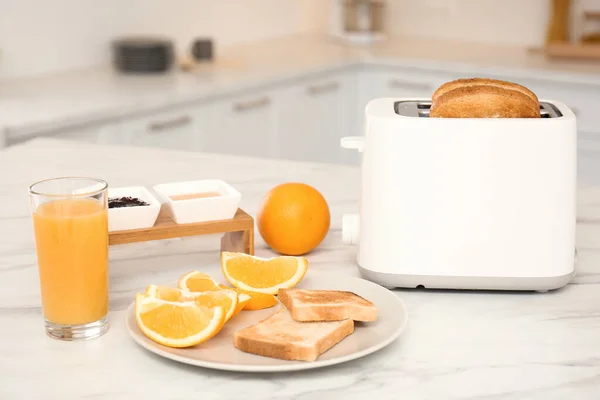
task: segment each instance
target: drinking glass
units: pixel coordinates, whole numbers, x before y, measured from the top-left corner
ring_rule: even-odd
[[[98,179],[78,177],[64,177],[45,180],[33,184],[29,188],[40,282],[42,304],[46,333],[53,338],[65,340],[91,339],[104,334],[108,329],[108,226],[107,183]]]

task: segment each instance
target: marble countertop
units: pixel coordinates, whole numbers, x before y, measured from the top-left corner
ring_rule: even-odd
[[[579,270],[573,283],[562,289],[547,294],[395,290],[409,307],[409,326],[400,339],[373,355],[341,365],[306,372],[256,375],[220,372],[183,365],[154,356],[133,342],[124,326],[125,310],[138,292],[151,283],[170,283],[193,267],[216,274],[219,241],[216,237],[135,244],[110,248],[110,331],[99,339],[76,343],[55,341],[45,336],[40,305],[39,286],[27,191],[28,184],[44,178],[74,174],[101,177],[112,186],[149,185],[169,181],[218,177],[227,181],[243,193],[242,207],[254,216],[264,192],[280,182],[299,180],[320,189],[332,207],[332,230],[319,248],[308,256],[311,270],[358,276],[354,248],[341,244],[341,215],[358,211],[359,168],[354,167],[113,146],[92,145],[46,139],[38,139],[0,151],[0,260],[0,399],[58,399],[91,398],[122,399],[324,399],[507,399],[548,400],[557,399],[598,400],[600,393],[600,188],[580,188],[578,199],[578,228]],[[271,254],[257,234],[256,253],[265,257]]]
[[[306,35],[286,37],[233,46],[219,50],[217,65],[192,73],[175,70],[168,74],[156,76],[126,76],[115,72],[112,67],[106,66],[26,79],[0,81],[0,130],[3,126],[10,137],[22,137],[38,132],[106,120],[194,101],[198,101],[260,85],[270,84],[313,73],[323,72],[358,64],[368,64],[436,70],[482,76],[501,75],[516,79],[527,78],[545,79],[573,84],[600,85],[600,70],[597,64],[580,61],[549,61],[540,54],[532,53],[523,47],[494,45],[399,37],[369,47],[351,46],[323,36]]]

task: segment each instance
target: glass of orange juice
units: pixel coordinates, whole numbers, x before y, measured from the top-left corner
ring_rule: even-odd
[[[45,180],[35,183],[29,188],[40,282],[42,305],[46,331],[50,337],[66,340],[88,339],[100,336],[108,330],[108,226],[107,183],[101,180],[89,178],[66,177]]]

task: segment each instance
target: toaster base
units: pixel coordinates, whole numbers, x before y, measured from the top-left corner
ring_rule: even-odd
[[[566,285],[572,280],[575,275],[575,270],[567,274],[563,275],[548,277],[488,277],[466,276],[435,276],[404,274],[383,273],[371,271],[358,266],[360,273],[363,278],[388,288],[414,288],[437,289],[472,290],[524,291],[535,291],[544,292],[557,289]]]

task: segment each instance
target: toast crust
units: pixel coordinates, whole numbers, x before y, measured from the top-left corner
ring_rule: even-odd
[[[430,111],[430,117],[435,118],[540,118],[540,114],[539,103],[535,102],[528,96],[516,90],[506,90],[498,87],[490,86],[471,86],[458,88],[441,95],[437,98],[436,102],[432,104]]]
[[[326,321],[339,321],[349,319],[356,321],[369,322],[377,321],[377,308],[373,303],[354,293],[345,291],[325,290],[281,289],[278,292],[278,297],[281,302],[290,312],[293,318],[297,321],[303,322]]]
[[[488,86],[494,86],[503,89],[519,91],[529,97],[538,104],[539,101],[537,96],[529,89],[521,85],[511,82],[500,80],[484,78],[463,78],[445,83],[438,88],[432,95],[432,102],[436,102],[437,98],[446,93],[455,89],[463,87]]]
[[[286,360],[304,361],[308,362],[317,360],[319,356],[327,351],[354,332],[354,324],[352,320],[348,320],[332,322],[304,323],[295,321],[285,307],[280,307],[277,311],[256,324],[237,331],[234,335],[234,346],[240,350],[245,352],[262,356]]]
[[[435,118],[540,118],[539,100],[535,94],[523,86],[510,82],[498,80],[478,78],[471,79],[460,79],[443,84],[432,94],[432,104],[430,110],[430,117]]]

